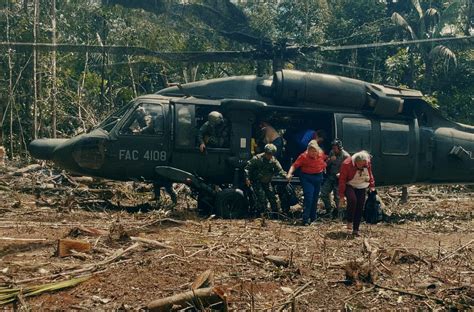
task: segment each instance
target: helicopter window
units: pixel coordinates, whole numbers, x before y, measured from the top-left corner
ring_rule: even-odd
[[[163,106],[156,104],[143,104],[138,106],[129,119],[122,128],[120,132],[123,134],[144,135],[162,135],[164,132],[164,119]]]
[[[104,121],[99,124],[96,128],[101,128],[109,133],[112,129],[122,117],[130,108],[131,107],[131,103],[127,104],[129,105],[125,105],[117,111],[108,116]]]
[[[380,122],[382,139],[381,142],[382,153],[388,155],[409,155],[409,126],[407,123],[385,122]]]
[[[366,150],[370,152],[371,148],[371,135],[372,125],[370,120],[362,118],[354,118],[344,118],[342,121],[343,128],[342,130],[344,146],[346,150],[350,153],[357,152],[361,150]]]
[[[176,133],[175,137],[176,141],[176,146],[184,148],[195,148],[195,143],[196,131],[194,123],[195,117],[194,105],[176,104]]]

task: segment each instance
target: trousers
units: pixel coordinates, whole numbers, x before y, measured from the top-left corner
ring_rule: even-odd
[[[317,207],[316,207],[319,197],[320,190],[323,177],[323,173],[313,174],[306,174],[301,172],[300,176],[300,180],[303,188],[304,201],[303,218],[303,223],[312,222],[316,220]]]

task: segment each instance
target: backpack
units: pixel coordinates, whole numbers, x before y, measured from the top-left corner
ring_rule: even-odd
[[[376,224],[382,220],[383,216],[381,206],[381,204],[377,197],[377,191],[372,191],[374,192],[369,191],[367,199],[365,203],[363,216],[365,221],[370,224]]]
[[[283,196],[283,200],[290,206],[293,206],[299,203],[299,199],[297,195],[294,187],[291,183],[287,183],[284,187],[282,191],[279,195],[281,200]]]

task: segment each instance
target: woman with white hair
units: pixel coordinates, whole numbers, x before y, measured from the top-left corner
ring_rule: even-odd
[[[307,146],[307,150],[299,155],[297,159],[291,166],[288,172],[287,177],[288,181],[290,181],[294,172],[298,167],[301,170],[300,179],[303,189],[304,198],[303,221],[303,225],[307,225],[316,220],[316,206],[319,197],[320,189],[323,178],[323,173],[326,167],[326,156],[323,150],[319,146],[316,140],[311,140]]]
[[[339,184],[339,192],[340,200],[339,207],[343,207],[344,203],[344,195],[347,199],[347,215],[348,219],[347,228],[352,230],[353,235],[357,236],[359,231],[359,227],[361,219],[362,213],[366,198],[366,191],[369,187],[371,191],[375,191],[375,183],[371,167],[371,155],[366,151],[360,151],[349,157],[343,162],[340,169]]]

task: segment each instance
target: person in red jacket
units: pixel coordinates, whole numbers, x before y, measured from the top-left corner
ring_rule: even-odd
[[[318,145],[316,139],[309,142],[306,152],[301,153],[295,162],[291,166],[286,177],[290,182],[294,172],[298,168],[300,168],[300,179],[303,189],[304,198],[303,221],[303,225],[307,225],[316,220],[316,207],[318,200],[324,171],[327,165],[326,160],[327,157],[323,151]]]
[[[348,222],[347,225],[348,230],[352,227],[353,235],[357,236],[358,234],[362,213],[366,198],[366,191],[369,187],[371,191],[375,191],[375,183],[371,167],[370,154],[366,151],[361,151],[345,159],[342,164],[340,169],[339,184],[339,192],[340,200],[339,207],[343,207],[345,203],[344,195],[347,199]]]

